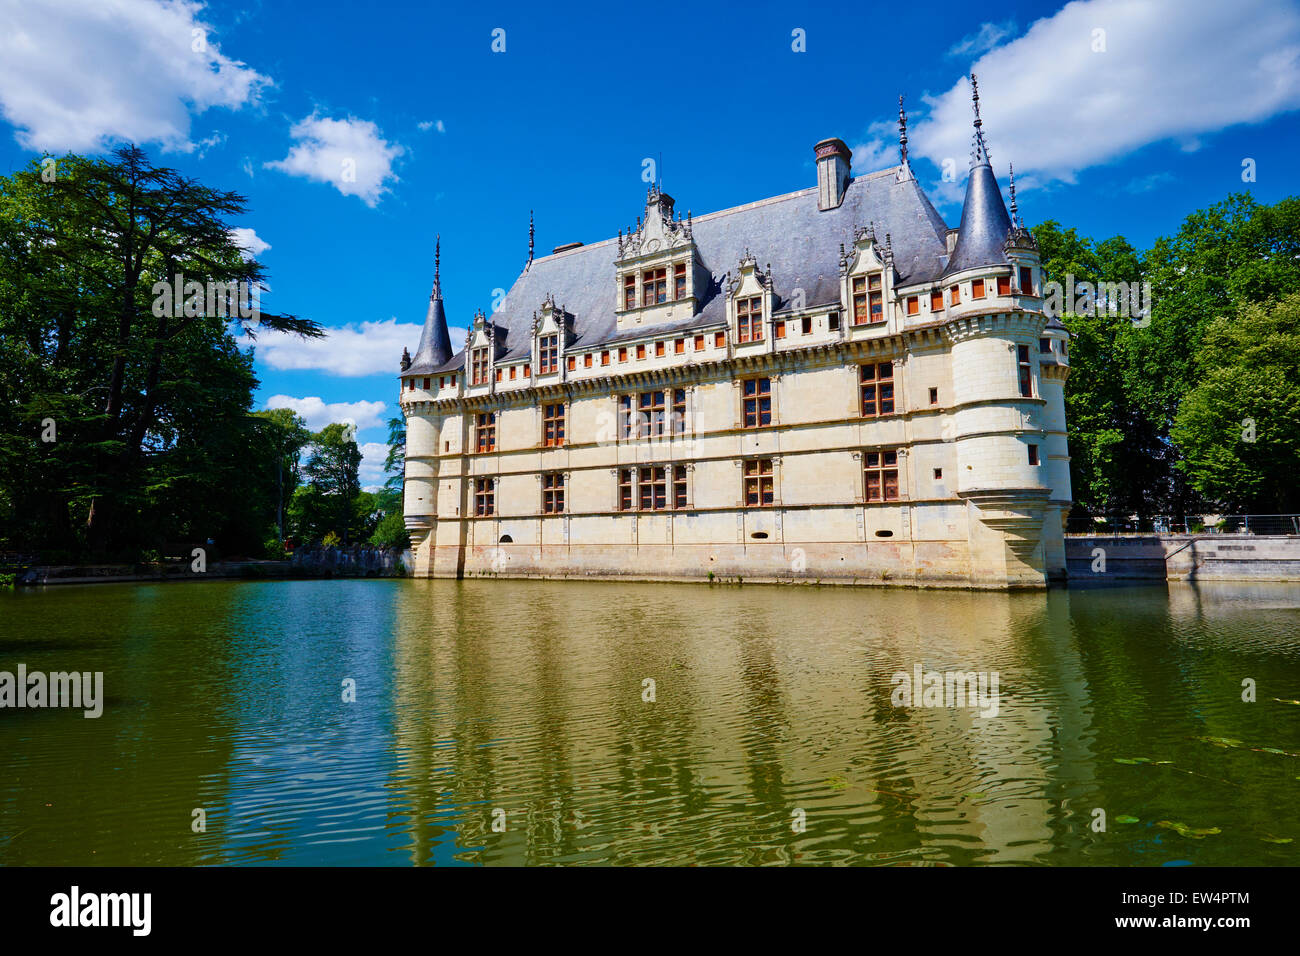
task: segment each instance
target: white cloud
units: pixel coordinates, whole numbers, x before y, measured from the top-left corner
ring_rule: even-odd
[[[270,244],[259,237],[253,229],[248,227],[238,227],[230,230],[230,234],[235,243],[255,258],[265,251],[271,248]]]
[[[435,121],[422,121],[417,124],[418,129],[422,132],[427,132],[433,128],[439,133],[445,133],[445,126],[443,121],[440,119]]]
[[[374,207],[389,189],[387,183],[399,181],[392,167],[393,161],[406,152],[400,144],[386,142],[375,122],[350,117],[340,120],[314,114],[294,124],[289,133],[295,141],[285,159],[263,163],[264,167],[307,178],[313,181],[331,183],[343,194],[361,198],[368,206]]]
[[[190,152],[197,147],[190,139],[191,115],[216,107],[235,109],[254,102],[270,79],[221,53],[211,30],[200,18],[202,4],[188,0],[64,0],[57,4],[8,0],[0,5],[0,112],[16,129],[16,138],[23,147],[35,150],[96,152],[122,141],[159,144],[166,150]]]
[[[957,57],[979,55],[996,46],[1015,32],[1016,26],[1014,19],[1002,23],[984,22],[975,33],[966,36],[946,52],[948,56]]]
[[[334,423],[353,424],[360,430],[373,427],[384,427],[381,415],[387,405],[381,401],[360,401],[348,403],[326,403],[318,396],[298,398],[278,393],[267,400],[267,409],[289,408],[305,419],[308,429],[318,432],[327,425]]]
[[[367,442],[358,444],[363,457],[359,472],[361,484],[367,490],[374,490],[385,482],[389,476],[383,469],[384,462],[388,454],[388,445],[380,442]]]
[[[1016,165],[1018,186],[1074,181],[1079,170],[1112,161],[1149,144],[1171,140],[1184,149],[1195,149],[1201,136],[1238,124],[1258,122],[1300,106],[1300,9],[1286,0],[1241,0],[1232,4],[1186,3],[1175,0],[1075,0],[1050,17],[1035,22],[1024,35],[984,54],[972,67],[979,78],[984,131],[1001,179],[1009,161]],[[929,113],[908,127],[912,153],[940,165],[952,158],[961,177],[967,168],[972,132],[969,81],[964,77],[945,93],[925,99]],[[1092,51],[1104,37],[1105,52]]]
[[[422,323],[400,323],[393,318],[385,321],[368,321],[326,329],[326,336],[314,339],[305,339],[292,334],[267,330],[258,332],[256,340],[243,340],[241,344],[255,346],[258,360],[277,370],[314,370],[344,377],[356,377],[380,374],[392,374],[395,388],[403,347],[415,353],[421,335]]]
[[[253,178],[255,174],[253,165],[251,159],[245,156],[241,164],[241,169],[251,178]]]

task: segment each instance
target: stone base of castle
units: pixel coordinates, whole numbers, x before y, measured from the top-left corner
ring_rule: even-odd
[[[766,538],[724,543],[672,543],[673,520],[684,520],[684,515],[622,515],[603,518],[603,538],[621,537],[624,541],[576,541],[550,543],[544,526],[526,542],[506,540],[555,518],[465,522],[442,520],[433,529],[412,529],[413,576],[436,578],[512,578],[878,585],[989,589],[1040,589],[1065,576],[1062,508],[1038,494],[1015,492],[970,496],[964,539],[909,540],[898,537],[851,541],[795,541]],[[741,536],[747,527],[742,517],[730,519]]]

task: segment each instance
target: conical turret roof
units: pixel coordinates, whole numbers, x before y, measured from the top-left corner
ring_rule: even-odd
[[[435,255],[435,276],[418,349],[406,374],[429,372],[446,364],[453,355],[440,287],[440,237]]]
[[[976,77],[971,75],[975,116],[973,149],[960,226],[952,254],[942,275],[946,276],[982,266],[1006,263],[1005,244],[1011,231],[1011,222],[992,168],[987,147],[984,141],[978,103],[979,98]]]

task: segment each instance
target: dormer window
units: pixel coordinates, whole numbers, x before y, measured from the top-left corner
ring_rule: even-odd
[[[680,300],[686,298],[686,267],[685,263],[678,263],[674,269],[674,300]]]
[[[471,356],[471,385],[487,384],[489,378],[489,350],[485,348],[473,349]]]
[[[547,374],[558,370],[558,335],[554,334],[541,337],[539,341],[539,374]]]
[[[643,305],[649,305],[661,303],[667,301],[667,268],[645,270],[642,275]]]
[[[636,281],[634,275],[627,275],[624,280],[624,310],[633,310],[636,306]]]
[[[755,296],[737,300],[737,318],[738,328],[737,341],[741,343],[762,340],[763,336],[761,296]]]
[[[872,273],[866,276],[861,276],[853,278],[853,324],[858,325],[881,321],[883,317],[883,305],[880,273]]]

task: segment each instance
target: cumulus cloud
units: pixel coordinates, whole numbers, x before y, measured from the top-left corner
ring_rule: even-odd
[[[422,324],[400,323],[395,318],[382,321],[368,321],[326,329],[325,337],[305,339],[292,334],[267,330],[259,331],[256,341],[246,340],[241,344],[256,346],[258,359],[276,370],[314,370],[344,377],[357,377],[379,374],[398,375],[403,347],[415,353],[422,330]]]
[[[266,409],[290,408],[304,419],[308,428],[315,432],[332,423],[353,424],[360,430],[373,427],[382,427],[384,422],[381,416],[386,407],[383,401],[364,401],[336,403],[325,403],[320,397],[314,396],[299,398],[281,394],[269,397]]]
[[[271,248],[270,244],[260,238],[252,228],[244,227],[238,227],[230,230],[230,234],[235,243],[255,258],[265,251]]]
[[[289,133],[294,141],[285,159],[263,163],[264,167],[334,185],[342,194],[361,198],[368,206],[374,207],[389,189],[388,183],[398,181],[392,163],[406,152],[403,146],[385,140],[375,122],[355,118],[335,119],[312,114],[293,125]]]
[[[11,1],[0,4],[0,112],[16,129],[16,138],[23,147],[33,150],[95,152],[107,149],[116,142],[158,143],[164,150],[190,152],[200,147],[190,139],[191,117],[214,107],[236,109],[255,102],[270,78],[221,53],[211,28],[200,19],[202,4],[188,0],[61,0],[56,10],[47,3]],[[203,148],[217,144],[209,137]]]
[[[359,449],[362,454],[362,461],[359,471],[360,481],[364,489],[372,491],[383,485],[389,476],[383,469],[384,462],[388,453],[388,445],[378,442],[359,443]]]
[[[1190,4],[1169,0],[1134,3],[1123,0],[1078,0],[1036,23],[1023,35],[982,55],[972,66],[979,78],[984,127],[995,164],[1004,172],[1008,160],[1027,173],[1025,184],[1074,181],[1079,170],[1109,162],[1151,143],[1171,141],[1194,150],[1201,136],[1238,124],[1258,122],[1300,107],[1300,10],[1288,0],[1241,0],[1232,4]],[[954,159],[960,171],[966,170],[972,131],[969,81],[964,76],[946,92],[926,99],[928,114],[908,129],[912,151],[942,166],[944,159]]]

